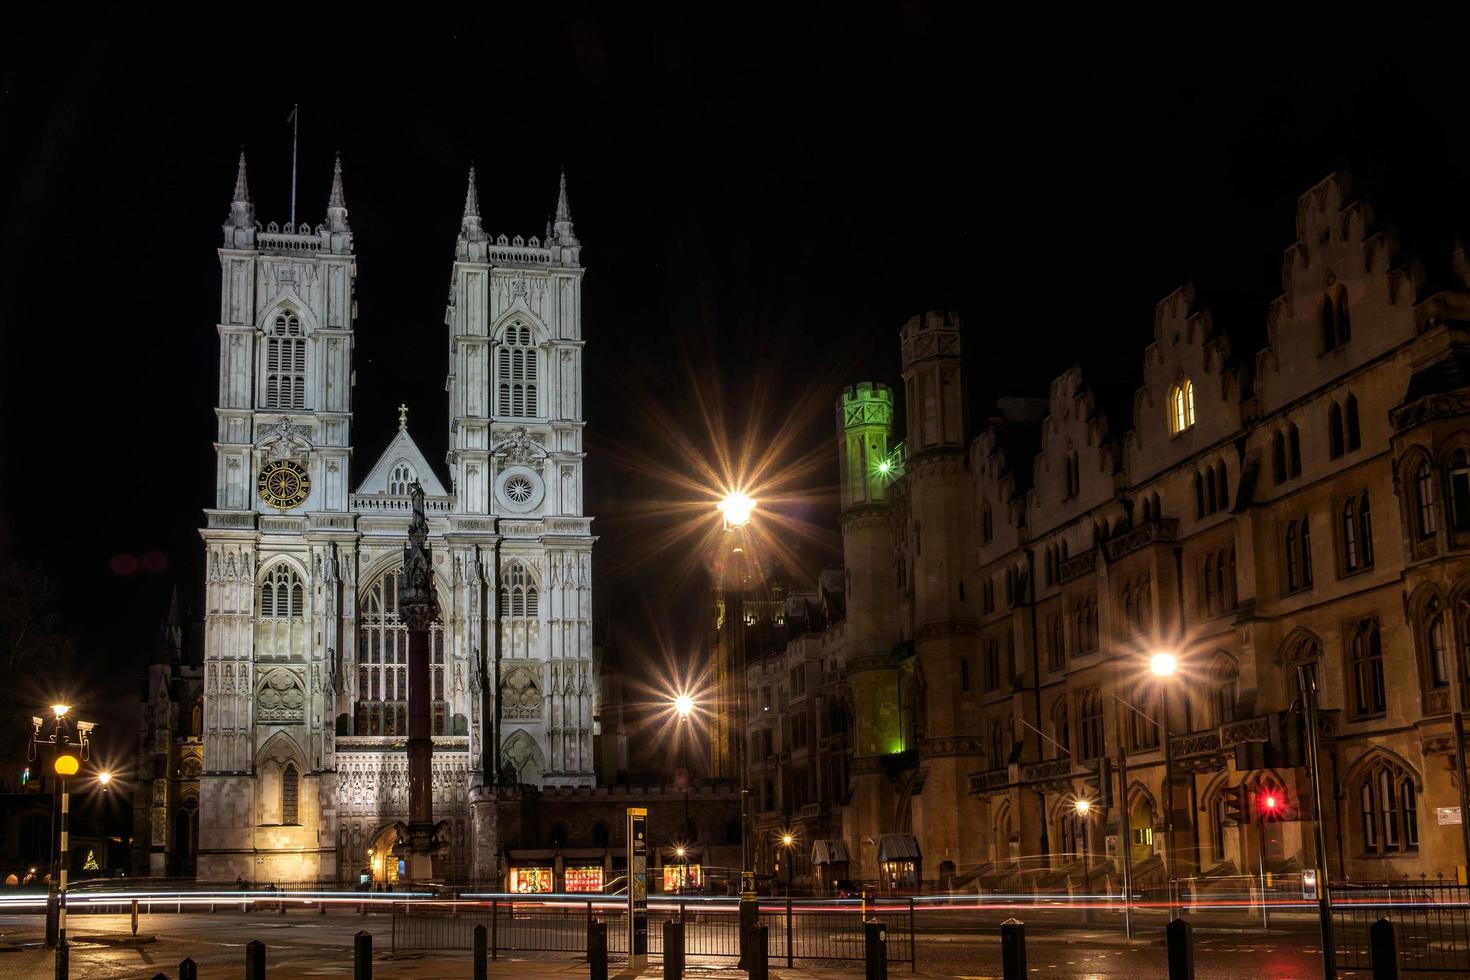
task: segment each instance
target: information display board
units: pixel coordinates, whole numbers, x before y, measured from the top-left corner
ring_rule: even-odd
[[[628,907],[630,967],[636,972],[645,968],[647,959],[647,808],[631,807],[627,809],[627,863],[629,876]]]

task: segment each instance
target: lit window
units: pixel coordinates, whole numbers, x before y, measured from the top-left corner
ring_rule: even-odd
[[[1171,434],[1177,435],[1193,426],[1195,420],[1193,386],[1191,380],[1186,379],[1182,384],[1172,386],[1169,392],[1169,405]]]

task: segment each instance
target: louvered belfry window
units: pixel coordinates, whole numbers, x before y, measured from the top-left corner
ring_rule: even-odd
[[[265,406],[270,408],[305,409],[306,375],[306,344],[299,316],[292,311],[283,311],[275,317],[266,338]]]
[[[505,417],[535,417],[538,413],[538,352],[532,345],[532,337],[530,327],[513,323],[505,331],[497,356],[498,390],[498,414]]]

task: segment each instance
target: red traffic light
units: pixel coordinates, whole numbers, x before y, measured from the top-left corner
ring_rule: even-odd
[[[1274,794],[1268,794],[1264,797],[1263,804],[1264,809],[1269,813],[1274,813],[1278,807],[1278,800]]]

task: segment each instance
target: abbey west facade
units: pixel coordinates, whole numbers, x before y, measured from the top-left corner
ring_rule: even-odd
[[[1179,874],[1200,890],[1227,876],[1311,866],[1312,795],[1297,728],[1299,666],[1320,687],[1322,805],[1331,874],[1360,881],[1453,873],[1463,854],[1453,719],[1470,699],[1470,266],[1458,245],[1412,258],[1366,200],[1349,197],[1346,177],[1334,175],[1300,197],[1296,240],[1284,253],[1282,294],[1264,310],[1265,346],[1240,343],[1258,331],[1185,285],[1159,302],[1139,388],[1119,400],[1074,369],[1057,378],[1046,401],[1010,400],[972,435],[961,374],[962,323],[953,313],[916,316],[901,332],[907,441],[892,448],[895,393],[878,383],[853,386],[838,398],[845,594],[841,619],[748,668],[749,696],[774,708],[754,719],[750,746],[761,821],[795,831],[810,851],[797,857],[798,880],[842,877],[900,885],[921,881],[962,887],[1081,886],[1086,852],[1094,881],[1119,877],[1125,847],[1137,882],[1163,880],[1170,806]],[[1292,821],[1236,820],[1229,801],[1243,783],[1257,815],[1271,796]],[[1180,671],[1162,683],[1149,672],[1152,654],[1176,652]],[[1164,700],[1175,771],[1171,800],[1164,781]]]
[[[591,630],[591,519],[583,513],[581,263],[563,179],[555,217],[544,238],[492,238],[482,229],[473,169],[451,272],[446,327],[450,483],[445,488],[410,436],[402,409],[398,435],[359,480],[353,481],[355,260],[339,160],[324,221],[311,228],[257,224],[242,155],[222,248],[216,497],[202,534],[207,554],[197,868],[201,881],[347,881],[363,871],[391,880],[396,871],[395,845],[407,816],[407,637],[396,602],[414,482],[425,487],[439,614],[431,642],[434,814],[445,849],[435,860],[435,877],[490,880],[497,875],[495,784],[583,788],[594,784],[595,676]]]

